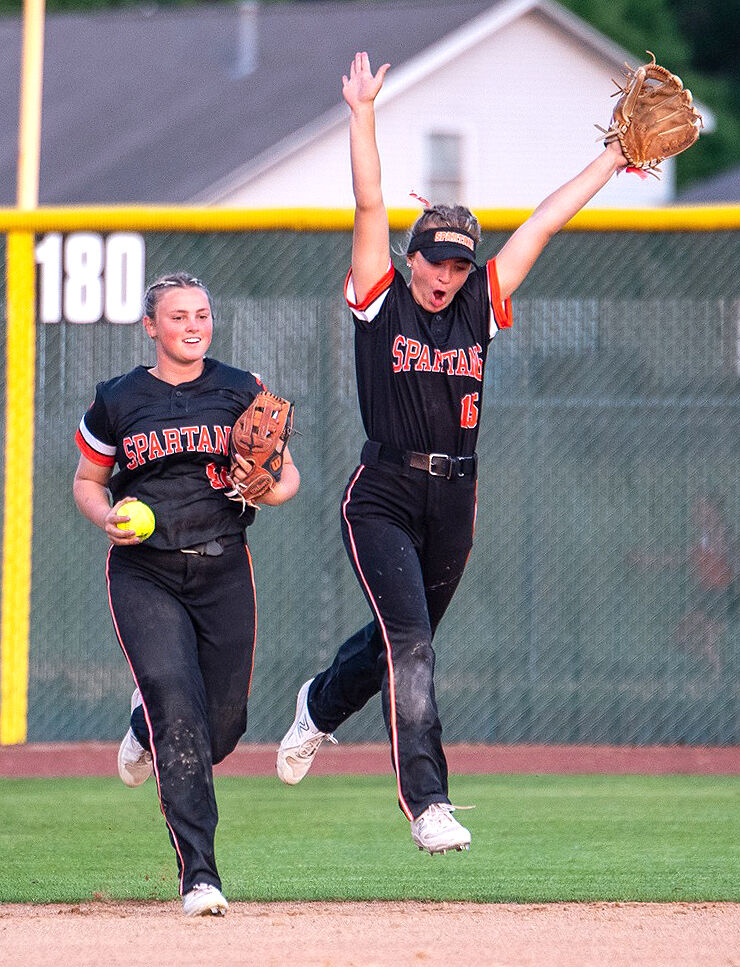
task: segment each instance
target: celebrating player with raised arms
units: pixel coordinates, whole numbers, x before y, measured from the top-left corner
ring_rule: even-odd
[[[375,135],[374,102],[390,65],[384,64],[373,75],[367,53],[356,53],[342,92],[350,110],[351,167],[356,205],[351,266],[344,292],[354,320],[357,383],[362,419],[368,437],[341,503],[341,526],[348,555],[373,614],[373,621],[342,644],[331,666],[303,685],[299,692],[295,720],[278,748],[277,771],[284,783],[297,784],[307,772],[319,747],[349,716],[380,691],[392,753],[399,805],[410,823],[413,843],[430,853],[468,849],[472,836],[453,816],[435,694],[433,637],[460,581],[471,548],[476,510],[477,472],[476,451],[487,349],[494,334],[512,325],[511,298],[552,236],[627,163],[617,142],[611,143],[578,175],[547,198],[487,265],[475,265],[480,229],[476,217],[465,207],[428,206],[412,227],[405,257],[411,281],[407,284],[391,262],[388,220],[381,189],[381,170]]]
[[[176,856],[185,915],[224,914],[229,906],[223,896],[213,848],[217,817],[212,767],[232,752],[247,726],[247,701],[252,675],[256,620],[252,562],[244,531],[255,518],[254,503],[279,505],[293,497],[299,488],[299,474],[286,447],[281,477],[268,491],[246,506],[233,487],[245,476],[238,468],[229,474],[229,439],[232,426],[263,388],[258,377],[207,357],[213,326],[210,296],[203,282],[181,272],[158,279],[146,290],[144,326],[156,347],[156,365],[140,367],[97,385],[95,400],[80,422],[77,441],[81,454],[74,482],[74,496],[80,511],[103,531],[111,542],[106,569],[110,606],[117,637],[135,681],[130,728],[119,748],[118,771],[126,786],[138,786],[154,773],[161,806]],[[129,518],[126,504],[135,496],[154,512],[155,530],[142,542]]]

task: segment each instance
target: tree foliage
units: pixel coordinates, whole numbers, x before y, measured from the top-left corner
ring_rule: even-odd
[[[740,99],[740,86],[737,82],[740,77],[740,0],[671,0],[671,6],[675,9],[678,25],[691,46],[693,67],[708,74],[736,80],[733,86],[736,97]]]

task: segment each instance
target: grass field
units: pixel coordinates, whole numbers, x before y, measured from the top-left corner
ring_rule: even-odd
[[[534,902],[604,900],[673,901],[740,900],[740,778],[725,776],[507,776],[455,776],[451,788],[455,803],[477,805],[474,810],[458,815],[474,835],[470,853],[430,857],[412,847],[407,823],[396,806],[393,777],[357,776],[310,777],[298,788],[287,788],[272,778],[219,778],[216,783],[220,814],[217,853],[225,891],[232,900],[325,900],[408,899]],[[128,791],[116,779],[0,780],[0,902],[62,902],[99,898],[171,899],[177,895],[174,861],[152,782]]]

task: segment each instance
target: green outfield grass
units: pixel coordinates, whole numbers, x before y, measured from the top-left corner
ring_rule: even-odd
[[[476,805],[476,809],[458,815],[472,831],[472,851],[432,857],[413,848],[407,823],[396,806],[393,777],[309,777],[297,788],[284,787],[274,778],[219,778],[216,785],[221,817],[216,847],[226,895],[233,900],[333,900],[406,899],[517,902],[609,900],[740,900],[740,778],[687,776],[455,776],[451,787],[455,803]],[[0,780],[0,902],[56,902],[103,898],[172,899],[177,895],[174,862],[152,782],[130,791],[115,779]]]

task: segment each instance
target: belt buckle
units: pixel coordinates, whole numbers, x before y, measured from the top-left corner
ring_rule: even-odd
[[[432,476],[439,477],[443,477],[447,479],[451,479],[452,475],[453,460],[447,454],[437,453],[430,453],[428,456],[428,466],[427,471]],[[448,462],[447,469],[443,472],[436,471],[433,466],[434,460],[445,460]]]
[[[195,554],[201,556],[221,556],[223,553],[223,548],[220,542],[216,538],[193,546],[189,548],[180,548],[181,552],[187,554]]]

